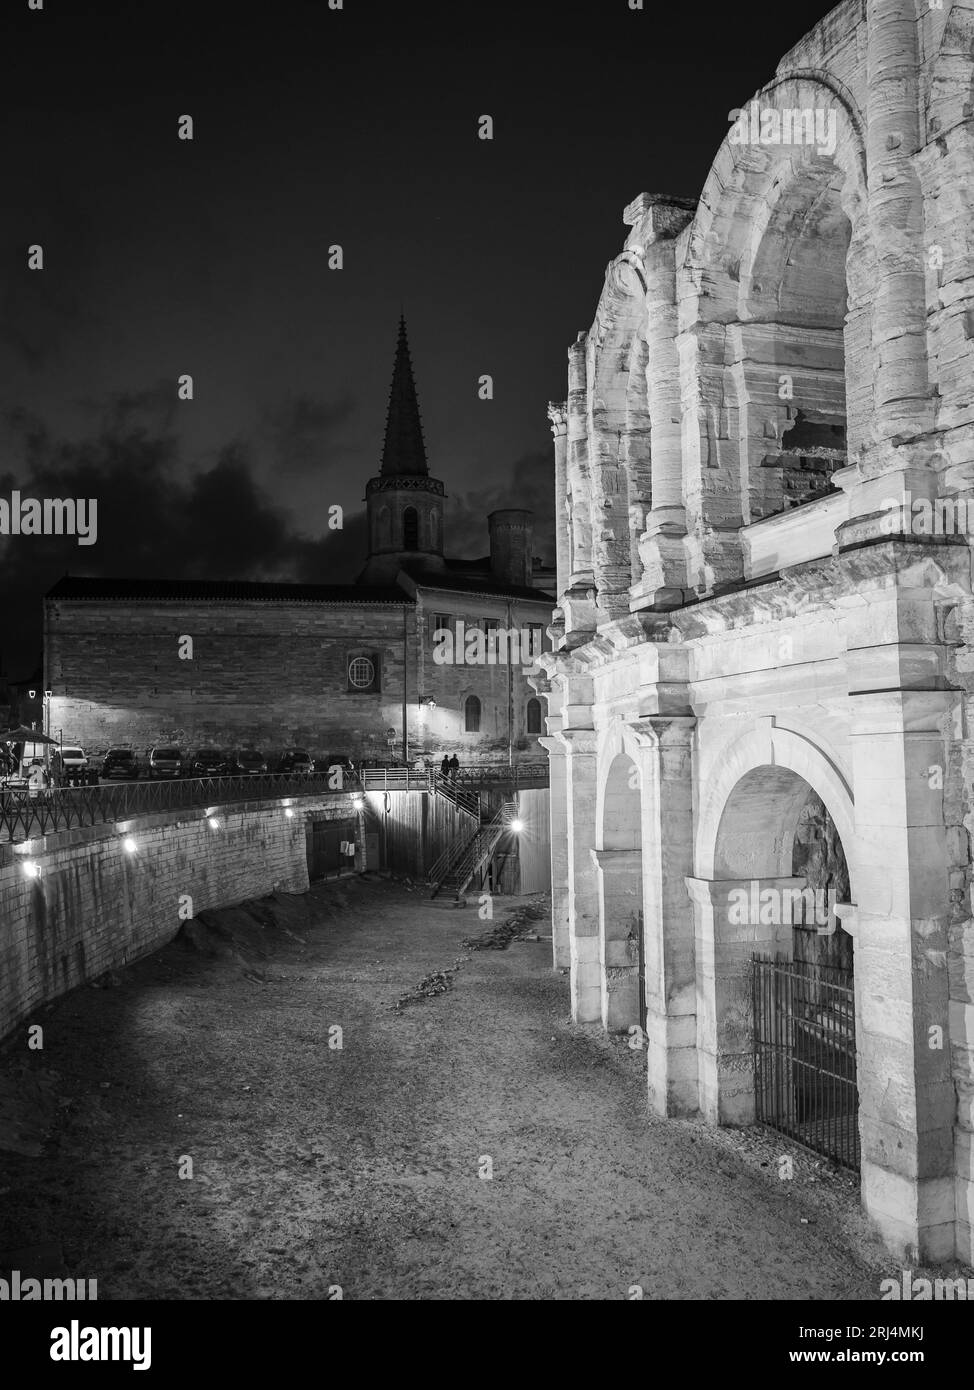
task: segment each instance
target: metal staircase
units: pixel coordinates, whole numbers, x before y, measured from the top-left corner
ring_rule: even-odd
[[[482,818],[480,793],[459,787],[453,782],[437,775],[431,779],[433,792],[445,800],[472,819],[479,826]]]
[[[449,847],[437,860],[431,868],[428,877],[433,886],[431,898],[435,898],[440,892],[448,891],[458,898],[473,878],[489,860],[516,813],[516,802],[505,801],[492,820],[472,831]]]

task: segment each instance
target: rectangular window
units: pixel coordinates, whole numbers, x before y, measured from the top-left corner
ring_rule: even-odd
[[[544,649],[544,628],[542,624],[535,624],[533,623],[528,625],[530,636],[530,646],[529,655],[533,658],[540,656]]]
[[[452,632],[455,620],[450,614],[434,612],[430,614],[430,624],[429,633],[431,641],[435,641],[437,631],[445,630]]]

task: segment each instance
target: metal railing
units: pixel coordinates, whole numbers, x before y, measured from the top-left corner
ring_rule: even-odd
[[[433,780],[433,791],[479,824],[481,820],[481,800],[480,793],[468,790],[454,784],[449,780],[437,775]]]
[[[475,789],[486,786],[548,785],[549,767],[546,761],[510,765],[506,763],[478,764],[462,767],[448,778],[442,778],[437,768],[416,769],[412,767],[392,765],[375,768],[362,768],[358,772],[362,787],[368,790],[420,790],[433,791],[436,784],[462,789]]]
[[[25,790],[0,789],[0,842],[15,842],[60,831],[106,824],[146,815],[236,802],[338,792],[327,771],[308,775],[278,774],[244,775],[117,783],[106,785]],[[357,780],[346,775],[341,791],[357,791]]]
[[[462,843],[451,846],[451,853],[434,879],[432,868],[429,876],[434,885],[431,897],[435,898],[443,887],[449,887],[458,895],[462,893],[473,877],[488,860],[516,814],[516,803],[505,802],[490,822],[476,831]]]
[[[755,1119],[852,1170],[860,1167],[853,972],[844,968],[785,959],[755,956],[752,961],[754,1025]]]

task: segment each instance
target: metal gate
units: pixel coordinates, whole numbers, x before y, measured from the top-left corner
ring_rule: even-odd
[[[752,959],[756,1120],[857,1172],[860,1165],[853,974],[851,970],[809,962],[757,956]]]

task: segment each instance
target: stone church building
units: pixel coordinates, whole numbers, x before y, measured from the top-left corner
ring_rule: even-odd
[[[573,1017],[630,1033],[645,1049],[653,1111],[742,1125],[758,1119],[860,1171],[863,1203],[892,1249],[909,1259],[974,1261],[974,924],[971,919],[971,833],[974,814],[974,607],[970,531],[956,522],[974,500],[974,9],[969,0],[845,0],[784,57],[770,83],[730,119],[699,199],[641,193],[625,210],[626,242],[608,268],[592,326],[569,348],[568,400],[550,407],[557,475],[558,551],[554,651],[542,658],[551,772],[554,960],[570,970]],[[826,911],[811,918],[791,910],[810,890]]]
[[[336,585],[64,577],[45,597],[45,686],[51,690],[48,729],[91,753],[119,745],[143,753],[154,745],[176,743],[186,752],[202,747],[256,747],[272,758],[288,747],[306,748],[319,760],[345,754],[360,762],[396,762],[456,753],[462,763],[541,761],[542,703],[525,679],[545,645],[554,599],[545,589],[551,574],[533,556],[532,513],[513,507],[489,515],[490,554],[482,559],[451,559],[445,554],[444,483],[430,475],[406,333],[401,321],[379,473],[367,481],[368,556],[355,583]]]

